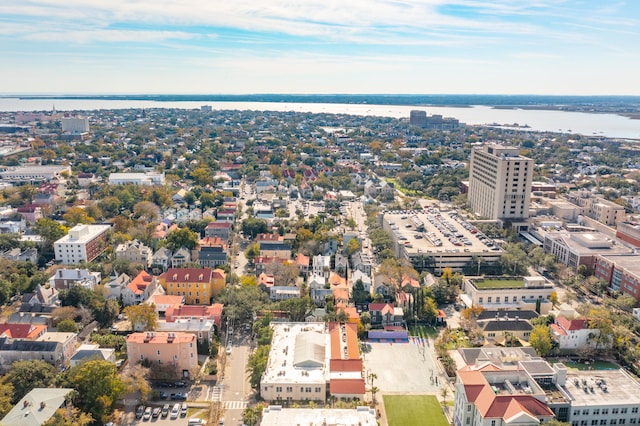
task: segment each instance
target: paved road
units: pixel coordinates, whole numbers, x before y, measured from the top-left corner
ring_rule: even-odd
[[[227,355],[227,358],[222,389],[222,399],[225,410],[224,417],[225,425],[237,425],[242,424],[242,413],[247,404],[252,392],[249,382],[249,377],[246,371],[246,365],[250,351],[249,344],[249,338],[244,335],[240,335],[236,334],[233,339],[232,350],[231,355]],[[240,331],[236,329],[236,333]],[[238,329],[242,327],[235,327]]]

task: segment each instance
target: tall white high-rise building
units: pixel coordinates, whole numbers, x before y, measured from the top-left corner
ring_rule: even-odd
[[[61,119],[62,125],[62,130],[65,132],[78,133],[82,133],[89,132],[90,128],[88,118],[84,117],[65,117]]]
[[[468,197],[469,206],[480,216],[495,220],[519,221],[528,218],[533,170],[533,160],[520,155],[517,147],[505,146],[494,144],[487,144],[472,148],[471,157]]]

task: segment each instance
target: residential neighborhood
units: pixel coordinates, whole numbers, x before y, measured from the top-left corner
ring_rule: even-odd
[[[572,426],[637,424],[640,420],[640,313],[640,213],[635,199],[640,188],[636,146],[625,140],[457,124],[441,129],[417,125],[408,118],[200,109],[99,110],[68,113],[46,112],[23,124],[24,131],[0,134],[2,144],[26,148],[0,158],[0,371],[0,424],[141,424],[148,423],[241,425],[310,424],[322,416],[330,424],[403,425],[402,412],[428,410],[435,424],[532,426],[547,422]],[[82,138],[62,138],[72,126],[81,126]],[[16,114],[0,113],[1,122],[14,123]]]

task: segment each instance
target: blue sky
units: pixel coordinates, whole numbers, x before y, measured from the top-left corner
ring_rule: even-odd
[[[580,95],[603,94],[640,95],[640,1],[590,0],[305,0],[95,0],[1,0],[0,5],[0,93],[410,93],[571,94]]]

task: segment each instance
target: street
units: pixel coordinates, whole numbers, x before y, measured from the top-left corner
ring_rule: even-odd
[[[247,406],[249,397],[253,394],[249,382],[249,376],[246,370],[246,365],[250,354],[249,337],[238,327],[234,335],[231,339],[231,354],[227,355],[227,359],[224,374],[222,381],[222,396],[223,406],[225,410],[223,415],[225,424],[237,425],[242,423],[242,412]]]

